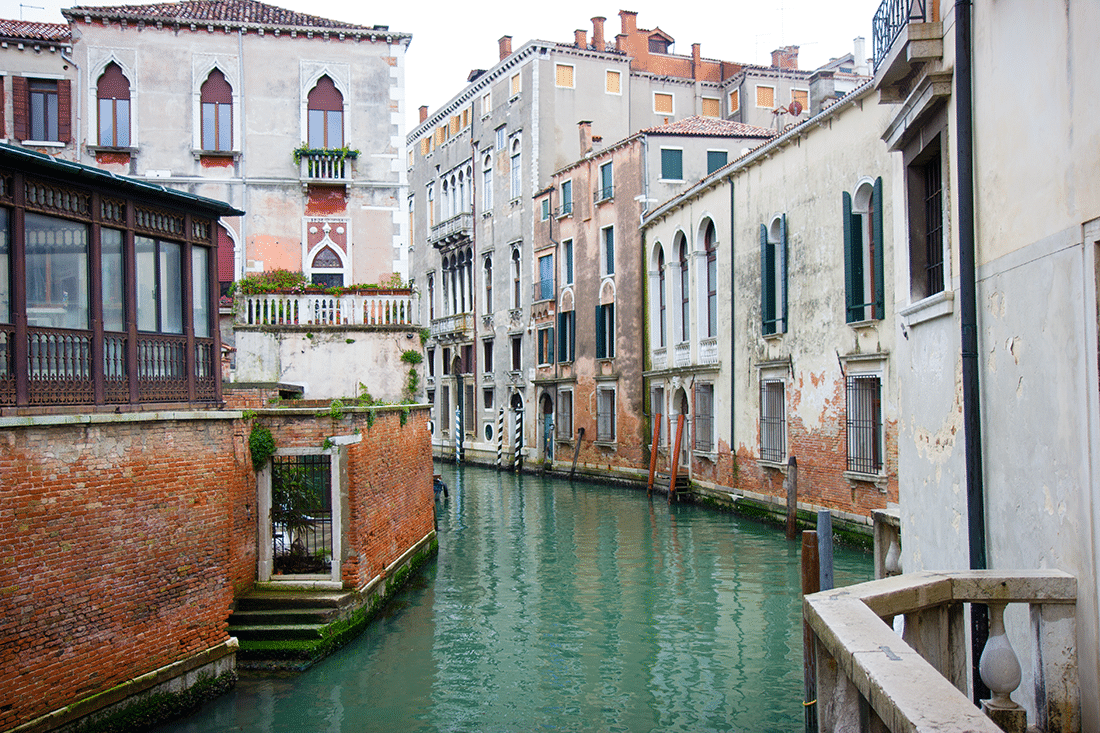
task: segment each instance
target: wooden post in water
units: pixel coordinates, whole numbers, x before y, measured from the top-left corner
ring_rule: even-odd
[[[808,623],[803,619],[804,671],[804,698],[803,702],[806,733],[818,733],[816,678],[816,655],[814,635]],[[817,531],[807,530],[802,532],[801,557],[801,587],[803,596],[818,592],[820,576]]]
[[[663,416],[659,414],[654,415],[654,427],[651,451],[651,456],[647,489],[647,495],[652,495],[656,466],[659,444],[661,420]]]
[[[794,540],[797,536],[797,460],[793,455],[788,458],[788,469],[785,481],[786,491],[787,512],[786,529],[786,536],[788,540]]]
[[[674,500],[676,484],[678,476],[678,468],[685,416],[681,413],[678,417],[675,441],[671,455],[670,480],[668,490],[668,502],[670,503]]]
[[[581,446],[581,442],[585,433],[585,427],[580,427],[577,432],[578,432],[570,474],[571,481],[575,472]]]
[[[819,510],[817,517],[817,531],[819,566],[819,590],[832,590],[834,586],[833,561],[833,538],[831,514],[828,510]]]

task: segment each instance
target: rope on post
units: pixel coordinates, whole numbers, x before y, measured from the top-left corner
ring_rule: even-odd
[[[496,466],[498,471],[502,469],[503,465],[504,430],[504,416],[505,410],[502,404],[499,409],[497,424],[497,449]]]

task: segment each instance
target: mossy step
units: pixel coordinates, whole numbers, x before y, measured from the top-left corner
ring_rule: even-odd
[[[288,608],[286,609],[238,610],[232,613],[229,618],[229,626],[278,625],[325,624],[337,620],[341,611],[337,608]]]
[[[353,604],[354,593],[335,591],[264,591],[252,591],[236,598],[236,608],[240,611],[297,609],[308,608],[340,608]]]
[[[236,637],[240,640],[316,640],[322,638],[326,624],[265,624],[261,625],[230,625],[229,634]]]

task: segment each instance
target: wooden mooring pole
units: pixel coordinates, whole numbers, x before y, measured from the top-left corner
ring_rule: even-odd
[[[659,445],[661,421],[664,417],[657,413],[654,417],[654,426],[651,450],[651,456],[648,479],[647,490],[647,495],[651,495],[653,489]]]
[[[583,427],[577,429],[577,435],[571,469],[570,472],[570,479],[572,480],[575,473],[582,441],[585,434],[585,428]]]
[[[786,478],[784,482],[786,489],[787,516],[786,521],[786,538],[794,541],[797,537],[797,480],[798,472],[796,459],[793,455],[788,458],[788,468]]]
[[[814,635],[808,623],[803,619],[804,671],[804,716],[806,733],[818,733],[816,678],[816,655]],[[803,596],[818,592],[820,579],[817,531],[807,530],[802,532],[801,557],[801,587]]]
[[[671,503],[675,498],[676,485],[678,478],[678,467],[685,420],[685,414],[678,414],[676,435],[673,450],[670,456],[671,460],[670,474],[670,478],[668,490],[668,502]]]

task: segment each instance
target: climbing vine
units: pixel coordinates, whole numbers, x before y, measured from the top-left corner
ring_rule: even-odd
[[[258,472],[264,468],[276,449],[273,435],[269,429],[261,425],[253,424],[249,437],[249,444],[254,470]]]

